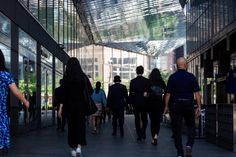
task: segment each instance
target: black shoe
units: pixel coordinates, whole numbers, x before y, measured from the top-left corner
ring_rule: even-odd
[[[143,140],[147,139],[146,138],[146,134],[143,134],[142,137]]]
[[[114,132],[113,131],[112,136],[116,136],[116,132]]]
[[[124,137],[122,136],[124,136],[124,131],[122,127],[120,130],[120,136]]]
[[[137,141],[142,141],[142,139],[143,138],[139,137],[138,136]]]
[[[155,146],[157,145],[157,139],[153,139],[152,143],[151,144]]]

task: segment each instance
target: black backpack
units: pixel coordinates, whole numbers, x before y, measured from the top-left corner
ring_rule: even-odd
[[[152,85],[150,88],[150,93],[149,97],[152,99],[162,99],[162,97],[163,93],[164,93],[162,88],[160,87],[162,86],[156,85]]]

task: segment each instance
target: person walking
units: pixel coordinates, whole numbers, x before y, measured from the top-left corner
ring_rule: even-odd
[[[146,138],[146,129],[148,121],[147,118],[147,95],[149,88],[149,80],[146,78],[142,76],[144,72],[144,70],[143,66],[138,66],[136,69],[137,77],[131,80],[130,85],[130,92],[129,90],[130,98],[130,103],[132,104],[134,112],[135,120],[135,124],[137,136],[137,141],[145,140]]]
[[[55,107],[58,113],[60,108],[60,103],[63,96],[62,95],[62,87],[63,79],[60,79],[59,84],[60,82],[60,86],[56,88],[55,89],[53,99],[53,103],[54,109]],[[57,131],[59,131],[64,132],[65,124],[66,123],[65,114],[63,110],[63,107],[62,109],[62,113],[61,117],[57,116]]]
[[[87,107],[86,106],[84,92],[86,87],[87,88],[90,95],[92,94],[93,90],[89,80],[82,70],[82,69],[79,62],[77,58],[73,57],[72,57],[67,62],[65,74],[63,78],[62,89],[62,101],[60,104],[59,115],[61,118],[62,111],[62,107],[63,107],[67,121],[68,127],[68,145],[70,146],[71,150],[71,156],[74,157],[79,156],[81,157],[81,147],[82,145],[86,145],[85,119],[85,115]]]
[[[92,121],[93,129],[92,133],[95,134],[95,133],[99,133],[100,129],[100,128],[102,117],[103,108],[107,107],[106,106],[106,97],[105,93],[101,88],[101,82],[99,81],[96,82],[96,87],[93,92],[92,97],[92,98],[96,105],[98,110],[97,111],[96,113],[92,115]]]
[[[117,120],[119,120],[120,134],[120,136],[124,137],[124,127],[123,129],[124,121],[124,108],[128,106],[127,104],[128,96],[127,90],[126,86],[121,84],[120,82],[121,82],[120,76],[116,75],[114,78],[114,84],[109,87],[107,103],[107,107],[112,111],[112,121],[113,131],[112,135],[115,136],[117,132]]]
[[[169,109],[172,122],[171,121],[172,127],[174,140],[177,151],[177,157],[184,157],[184,152],[182,142],[182,120],[184,119],[186,123],[187,129],[187,141],[185,149],[185,157],[192,157],[192,150],[194,142],[195,130],[195,117],[199,117],[201,110],[201,100],[200,89],[195,76],[187,71],[187,62],[185,58],[181,57],[177,59],[177,66],[178,70],[173,74],[169,78],[167,85],[166,93],[165,98],[165,106],[164,113],[167,113]],[[194,97],[195,97],[197,105],[196,111],[194,109]]]
[[[19,90],[16,85],[11,73],[8,72],[5,66],[5,61],[4,56],[1,50],[0,51],[0,101],[1,99],[0,104],[0,149],[3,154],[8,153],[8,150],[10,146],[10,137],[9,124],[9,120],[7,112],[7,96],[9,92],[9,90],[21,101],[22,101],[26,108],[29,108],[29,102],[25,99],[23,95]]]
[[[148,110],[150,121],[151,133],[152,137],[152,141],[151,143],[156,146],[158,141],[157,141],[160,129],[160,125],[162,117],[164,110],[163,96],[166,88],[166,85],[161,76],[159,69],[155,68],[156,69],[153,69],[149,76],[150,85],[150,89],[148,97]]]

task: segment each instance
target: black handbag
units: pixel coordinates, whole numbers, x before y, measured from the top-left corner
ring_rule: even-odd
[[[93,114],[97,111],[97,107],[95,103],[91,97],[88,91],[87,82],[87,78],[85,78],[85,88],[83,92],[84,96],[85,104],[86,108],[85,106],[85,115],[88,116],[92,115]]]

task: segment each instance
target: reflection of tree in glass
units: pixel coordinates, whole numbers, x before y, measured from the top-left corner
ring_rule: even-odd
[[[27,87],[27,82],[24,80],[19,80],[19,88],[21,92],[27,91],[31,94],[34,92],[32,91],[36,91],[36,73],[30,73],[32,74],[28,75],[29,76],[28,81],[28,90]]]

